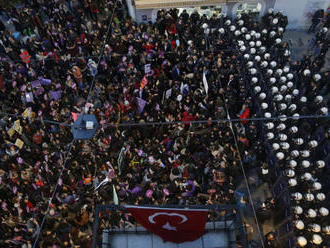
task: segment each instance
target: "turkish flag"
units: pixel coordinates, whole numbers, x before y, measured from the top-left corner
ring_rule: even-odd
[[[128,210],[133,216],[138,223],[139,223],[149,231],[154,233],[162,238],[165,242],[169,241],[175,243],[181,243],[189,241],[193,241],[199,238],[205,234],[205,225],[207,220],[208,210],[179,209],[163,208],[140,207],[138,206],[125,206]]]

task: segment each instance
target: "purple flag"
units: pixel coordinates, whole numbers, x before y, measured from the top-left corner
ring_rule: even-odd
[[[146,104],[146,101],[141,98],[136,97],[138,98],[136,98],[137,100],[138,113],[141,114],[143,111]]]
[[[40,81],[42,85],[50,85],[51,84],[51,80],[50,79],[46,79],[41,77],[38,77],[38,78]]]
[[[27,92],[25,95],[27,103],[28,102],[33,102],[33,98],[34,100],[32,92]]]
[[[44,91],[43,87],[41,87],[37,89],[37,90],[33,93],[37,96],[41,95]]]
[[[32,82],[31,83],[32,88],[36,88],[41,86],[41,84],[39,80],[36,80]]]
[[[50,91],[50,98],[56,101],[60,99],[61,97],[61,90],[57,90],[59,91]]]

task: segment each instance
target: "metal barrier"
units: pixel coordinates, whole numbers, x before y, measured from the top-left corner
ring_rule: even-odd
[[[125,207],[120,205],[97,205],[95,211],[95,216],[93,230],[92,248],[104,247],[102,240],[103,231],[107,231],[109,235],[114,232],[119,233],[150,233],[142,228],[139,224],[135,222],[134,218],[130,215]],[[190,206],[168,205],[161,206],[157,205],[145,205],[146,207],[159,208],[182,208],[182,210],[187,209],[208,209],[209,211],[207,226],[209,231],[224,230],[235,232],[236,236],[236,243],[222,248],[239,247],[236,245],[240,243],[240,247],[247,248],[247,241],[245,228],[242,221],[242,213],[240,208],[236,205],[202,205]]]

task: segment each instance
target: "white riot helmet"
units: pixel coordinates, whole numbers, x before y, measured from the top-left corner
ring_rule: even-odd
[[[264,114],[265,118],[271,118],[271,113],[267,112]]]
[[[267,29],[263,29],[262,32],[262,34],[267,34],[268,32],[268,30]]]
[[[309,69],[305,69],[303,72],[304,76],[309,76],[311,72],[310,71]]]
[[[281,103],[279,107],[280,111],[282,111],[287,109],[287,105],[285,103]],[[281,88],[281,93],[282,91],[282,86]]]
[[[322,237],[321,236],[317,234],[313,234],[312,239],[313,244],[320,245],[323,241]]]
[[[288,180],[288,183],[290,187],[293,187],[297,185],[297,180],[296,179],[292,179],[292,178]]]
[[[301,178],[303,180],[304,180],[308,181],[313,179],[311,174],[309,172],[305,172]]]
[[[288,95],[285,96],[285,101],[289,102],[290,101],[292,100],[292,96],[288,94]]]
[[[236,30],[234,34],[236,35],[234,36],[238,36],[242,33],[238,30]]]
[[[315,102],[318,103],[322,103],[323,101],[323,97],[319,95],[317,97],[316,95]]]
[[[278,30],[278,32],[283,33],[284,31],[285,30],[281,27],[279,27]]]
[[[313,189],[316,190],[321,190],[322,188],[322,187],[321,183],[317,182],[314,182],[313,185]]]
[[[262,101],[263,100],[266,98],[266,95],[263,91],[262,93],[260,93],[259,97]]]
[[[299,206],[296,206],[292,209],[294,209],[294,213],[298,215],[302,214],[303,213],[303,209]],[[300,192],[299,194],[301,195]]]
[[[239,27],[240,26],[244,25],[244,21],[243,20],[239,20],[238,23]]]
[[[294,82],[289,81],[287,84],[288,89],[289,88],[292,88],[294,86],[293,83]]]
[[[305,226],[304,225],[303,221],[299,220],[298,220],[294,221],[294,223],[295,227],[299,230],[303,230]]]
[[[268,62],[266,61],[262,61],[261,66],[261,67],[266,68],[268,66]]]
[[[204,29],[208,28],[208,24],[207,23],[203,23],[205,24],[202,24],[202,28]]]
[[[273,150],[278,151],[276,150],[280,149],[280,147],[278,143],[274,143],[273,146],[272,144]]]
[[[277,128],[277,129],[282,131],[283,130],[287,127],[286,126],[284,123],[282,123],[278,125]]]
[[[287,76],[288,79],[291,80],[293,79],[293,74],[292,73],[288,73]]]
[[[323,201],[324,201],[326,197],[324,193],[317,193],[316,197],[318,199],[316,200]]]
[[[298,96],[299,94],[299,90],[298,89],[294,89],[292,92],[292,93],[294,96]]]
[[[328,216],[329,214],[329,210],[327,208],[323,207],[322,206],[319,210],[320,215],[323,216]]]
[[[299,152],[296,150],[292,150],[294,151],[291,151],[290,155],[295,158],[299,156]]]
[[[294,160],[290,160],[288,163],[290,168],[295,168],[297,166],[297,162]]]
[[[278,93],[278,88],[275,86],[271,88],[271,92],[273,95],[277,93]]]
[[[257,83],[258,82],[258,78],[257,77],[253,77],[251,80],[253,84]]]
[[[278,19],[276,18],[274,18],[272,22],[274,25],[278,24]]]
[[[314,148],[318,146],[318,142],[315,140],[313,140],[309,142],[309,146],[312,148]]]
[[[284,56],[289,56],[291,53],[287,48],[284,53]]]
[[[323,33],[327,33],[328,32],[328,28],[327,27],[323,27],[322,30]]]
[[[255,60],[258,62],[262,61],[261,60],[261,58],[258,54],[256,57],[255,55]]]
[[[254,41],[250,41],[249,44],[250,47],[254,47],[255,46],[255,42]]]
[[[240,49],[241,52],[243,52],[247,49],[246,48],[245,46],[241,46]]]
[[[232,32],[236,30],[236,27],[233,25],[230,26],[230,31],[232,31]]]
[[[287,120],[287,116],[284,114],[279,116],[280,121],[284,122],[285,121]]]
[[[307,217],[311,218],[315,218],[317,215],[316,211],[312,209],[308,209],[307,213]]]
[[[305,247],[307,245],[307,241],[305,237],[301,236],[300,236],[298,237],[297,238],[297,243],[299,247]]]
[[[261,34],[257,32],[255,35],[255,37],[256,39],[260,39],[261,35]]]
[[[273,70],[272,69],[268,69],[267,72],[268,75],[272,75],[273,74]]]
[[[286,74],[287,73],[290,71],[290,67],[288,66],[284,66],[283,70]]]
[[[270,133],[267,133],[267,139],[270,140],[274,138],[274,134],[272,132],[268,132]]]
[[[224,34],[225,33],[225,29],[223,28],[219,28],[219,30],[218,30],[220,34]]]
[[[256,32],[257,31],[253,30],[250,32],[251,36],[255,36]]]
[[[283,133],[279,134],[279,137],[281,141],[286,141],[287,139],[287,135],[285,134],[281,134]]]
[[[242,27],[241,30],[242,33],[246,33],[247,32],[247,28],[246,27]]]
[[[313,223],[314,224],[309,224],[308,227],[311,231],[315,233],[319,233],[321,230],[321,226],[317,224]]]
[[[297,133],[298,132],[298,128],[295,126],[293,126],[288,130],[292,133]]]
[[[276,74],[278,75],[282,75],[283,74],[283,70],[279,68],[279,69],[276,70]]]
[[[276,34],[276,32],[275,31],[271,31],[270,34],[270,36],[271,38],[275,36]]]
[[[286,169],[285,172],[285,174],[286,176],[291,178],[295,176],[295,174],[294,170],[290,169]]]
[[[266,47],[262,46],[259,48],[260,53],[264,53],[266,51]]]
[[[260,86],[256,86],[254,89],[255,94],[256,93],[259,93],[261,91],[261,87]]]
[[[317,167],[320,169],[325,167],[325,162],[322,160],[318,160],[316,163]]]
[[[265,53],[264,58],[264,59],[269,60],[270,58],[270,54],[269,53]]]
[[[303,95],[300,99],[300,102],[305,103],[307,102],[307,98],[304,96]]]
[[[253,66],[253,62],[252,61],[248,61],[247,63],[247,67],[249,67],[249,68]]]
[[[298,139],[294,139],[294,143],[297,145],[302,145],[304,142],[305,141],[301,138],[296,138]]]
[[[298,113],[294,113],[296,114],[293,114],[293,118],[291,119],[298,120],[300,115]]]
[[[297,108],[296,104],[292,104],[289,106],[289,110],[293,112],[293,110],[294,112]]]
[[[276,82],[276,78],[275,77],[271,77],[269,80],[271,84],[277,83]]]
[[[251,39],[251,35],[250,34],[246,34],[245,37],[246,40],[250,40]]]
[[[275,61],[271,61],[270,65],[272,65],[270,66],[274,68],[278,65],[277,64]]]
[[[280,144],[282,149],[284,150],[288,150],[290,147],[289,143],[285,142],[283,142]]]
[[[244,57],[247,61],[249,59],[250,55],[248,54],[244,54]]]
[[[275,40],[276,44],[279,44],[283,41],[279,38],[278,38]]]
[[[302,200],[302,196],[303,197],[301,193],[299,192],[294,192],[296,193],[292,193],[291,196],[295,201],[299,201]],[[295,208],[298,208],[296,207],[300,208],[300,206],[296,206]]]
[[[310,202],[314,200],[314,195],[310,193],[306,193],[308,194],[305,194],[304,199],[305,197],[305,200]]]
[[[251,54],[255,54],[256,53],[256,49],[255,48],[251,48],[250,51]]]
[[[231,21],[230,20],[226,20],[225,23],[225,25],[229,26],[231,23]]]
[[[262,44],[261,41],[257,40],[259,41],[256,41],[256,45],[257,47],[261,47]]]
[[[254,75],[255,73],[256,75],[257,71],[255,68],[251,68],[250,70],[250,74]]]
[[[284,83],[288,80],[287,79],[285,76],[281,76],[280,79],[281,82]]]
[[[322,115],[323,114],[327,114],[328,112],[328,108],[326,107],[322,107],[321,110]]]
[[[285,156],[284,153],[280,152],[276,153],[276,156],[278,160],[283,160]]]
[[[266,103],[262,103],[261,106],[262,109],[267,109],[268,108],[268,104]]]
[[[305,168],[309,168],[310,166],[310,162],[307,160],[303,160],[302,163],[302,167]]]
[[[274,100],[277,101],[282,101],[283,100],[283,96],[280,94],[276,94],[278,95],[274,96]]]
[[[274,123],[270,122],[269,122],[265,124],[268,130],[269,129],[273,129],[274,127]]]
[[[319,74],[315,74],[314,77],[313,77],[316,82],[320,80],[321,79],[321,75]]]
[[[306,157],[305,158],[310,156],[310,151],[306,150],[304,150],[300,152],[302,157]]]
[[[287,90],[287,86],[286,85],[282,85],[280,88],[281,93],[285,93]]]

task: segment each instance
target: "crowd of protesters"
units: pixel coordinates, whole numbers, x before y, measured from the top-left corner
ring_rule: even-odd
[[[179,15],[177,9],[158,11],[156,23],[136,24],[120,9],[126,3],[118,1],[48,1],[26,1],[22,8],[0,9],[1,13],[16,30],[10,30],[1,24],[0,57],[0,98],[2,111],[11,114],[1,116],[0,154],[1,158],[0,175],[0,246],[31,247],[40,233],[39,247],[89,247],[95,204],[116,203],[116,194],[120,204],[186,205],[229,204],[236,202],[235,191],[242,181],[241,164],[247,170],[259,168],[262,179],[270,184],[274,183],[266,157],[264,142],[268,142],[259,123],[242,119],[252,117],[260,117],[260,95],[271,92],[267,80],[278,79],[267,70],[269,64],[273,69],[290,67],[295,77],[287,88],[300,90],[293,93],[295,99],[304,95],[308,98],[300,108],[302,116],[319,110],[308,104],[317,95],[323,95],[321,114],[327,114],[326,101],[330,89],[327,83],[329,72],[320,73],[329,44],[326,26],[317,33],[317,41],[322,48],[316,58],[306,57],[303,61],[292,63],[286,42],[281,40],[288,21],[282,14],[271,11],[265,15],[260,23],[245,13],[233,19],[223,15],[208,18],[195,12],[189,16],[185,11]],[[79,114],[89,112],[97,117],[100,127],[93,140],[73,140],[70,126]],[[329,146],[328,123],[302,122],[301,130],[308,137],[315,132],[324,134],[319,147]],[[266,96],[271,116],[276,114],[271,97]],[[265,93],[252,84],[264,80]],[[123,220],[112,218],[113,224],[123,226]],[[150,125],[151,122],[173,122],[165,125],[158,124]],[[227,118],[243,120],[231,124]],[[324,168],[324,172],[329,172],[328,159]],[[305,70],[309,70],[310,77],[304,77]],[[208,122],[193,123],[202,119]]]

